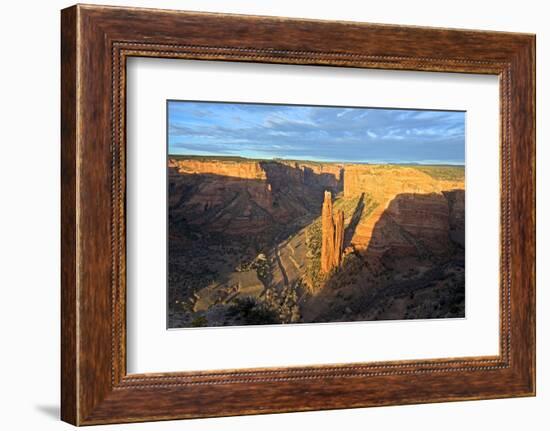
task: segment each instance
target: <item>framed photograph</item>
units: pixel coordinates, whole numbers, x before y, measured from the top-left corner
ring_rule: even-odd
[[[528,396],[535,395],[535,35],[82,5],[62,10],[62,185],[62,420],[82,425]]]

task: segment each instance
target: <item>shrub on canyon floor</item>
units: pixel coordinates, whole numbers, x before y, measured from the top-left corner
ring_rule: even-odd
[[[268,307],[264,304],[251,297],[244,297],[240,298],[236,298],[229,308],[227,315],[239,323],[248,325],[271,324],[280,323],[276,311]]]

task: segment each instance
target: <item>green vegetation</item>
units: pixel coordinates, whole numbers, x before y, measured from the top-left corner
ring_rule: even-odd
[[[266,289],[264,297],[264,305],[278,315],[279,323],[295,323],[300,321],[300,309],[298,303],[298,290],[302,291],[304,287],[301,279],[299,279],[292,283],[293,284],[285,285],[281,290],[275,289]]]
[[[346,220],[346,228],[349,223],[356,210],[362,196],[355,196],[350,198],[346,198],[342,196],[337,196],[333,204],[334,210],[340,210],[344,211],[345,216]],[[371,195],[366,192],[363,197],[363,209],[361,213],[360,221],[361,221],[367,218],[378,204],[378,203],[374,201]]]
[[[320,270],[321,266],[320,262],[322,241],[322,232],[321,217],[317,217],[306,229],[306,243],[307,249],[306,260],[307,258],[306,267],[306,276],[311,288],[315,289],[324,279],[323,275]]]
[[[204,327],[208,326],[208,321],[206,317],[204,316],[198,316],[194,318],[191,323],[191,327]]]
[[[183,160],[214,161],[231,162],[238,163],[250,161],[260,161],[264,159],[256,159],[248,158],[237,156],[220,156],[198,155],[188,155],[168,154],[168,159]]]
[[[236,298],[229,308],[227,315],[236,321],[248,325],[273,324],[280,323],[276,312],[261,302],[252,297],[244,297],[242,298]]]
[[[326,275],[321,273],[320,265],[322,241],[322,223],[321,216],[318,216],[306,229],[307,262],[306,269],[306,276],[311,288],[315,289],[321,285],[326,279]],[[345,217],[345,226],[346,232],[345,236],[348,236],[347,230],[352,222],[355,212],[358,207],[361,197],[359,196],[348,198],[341,196],[337,196],[333,204],[334,210],[340,210],[344,211]],[[359,219],[354,221],[355,226],[365,221],[379,204],[370,195],[365,193],[363,197],[363,207]]]
[[[214,161],[231,162],[264,161],[268,162],[270,161],[282,163],[296,163],[300,164],[303,163],[311,165],[320,165],[335,164],[340,165],[344,162],[332,161],[325,161],[305,160],[293,159],[275,158],[271,159],[267,158],[251,158],[239,156],[204,155],[195,155],[173,154],[168,154],[168,159],[185,160]]]
[[[412,166],[416,169],[431,176],[433,178],[438,180],[455,181],[464,181],[465,177],[465,170],[464,166],[440,165],[424,165],[420,166]]]
[[[332,161],[322,161],[310,160],[288,159],[276,158],[272,161],[283,163],[296,164],[304,164],[317,166],[321,166],[329,164],[342,165],[344,164],[344,162]]]

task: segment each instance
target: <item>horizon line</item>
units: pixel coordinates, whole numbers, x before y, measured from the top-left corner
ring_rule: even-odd
[[[407,165],[442,166],[440,165],[450,166],[465,167],[465,162],[442,161],[434,160],[412,161],[398,161],[376,160],[363,160],[359,161],[341,160],[334,160],[318,159],[294,157],[295,158],[273,157],[251,157],[235,155],[223,155],[201,154],[166,153],[168,157],[211,158],[234,158],[248,160],[273,161],[280,160],[306,162],[334,164],[370,164]]]

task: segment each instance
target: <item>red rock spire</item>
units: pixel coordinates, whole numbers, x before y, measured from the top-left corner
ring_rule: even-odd
[[[344,239],[344,213],[341,209],[337,213],[334,221],[335,225],[335,237],[334,246],[333,263],[333,267],[339,267],[342,262]]]
[[[335,218],[333,214],[332,196],[330,191],[325,191],[324,196],[324,200],[322,210],[322,231],[321,264],[321,271],[328,274],[332,269],[341,265],[342,261],[344,230],[344,215],[343,211],[338,211]]]

